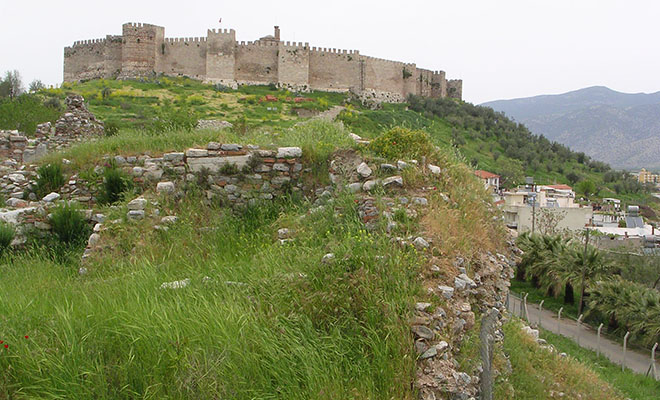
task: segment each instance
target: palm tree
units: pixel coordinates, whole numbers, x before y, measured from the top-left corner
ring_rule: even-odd
[[[649,346],[660,339],[660,292],[643,285],[624,280],[619,277],[594,283],[590,287],[589,313],[597,313],[609,319],[610,327],[622,334],[629,330],[634,337]]]

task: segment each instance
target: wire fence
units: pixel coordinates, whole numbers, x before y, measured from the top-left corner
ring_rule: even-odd
[[[563,336],[574,340],[579,346],[596,351],[598,355],[603,355],[613,362],[621,365],[622,369],[628,368],[638,373],[660,380],[660,375],[656,360],[657,343],[650,349],[643,349],[631,350],[628,344],[629,332],[624,336],[623,343],[618,343],[617,338],[602,331],[603,324],[596,328],[583,323],[583,314],[576,319],[569,316],[562,315],[563,307],[555,313],[552,311],[543,309],[543,301],[538,304],[527,304],[527,293],[519,297],[510,292],[507,296],[507,310],[525,320],[533,327],[540,327]],[[557,321],[552,321],[548,318],[552,312]]]
[[[497,309],[492,309],[482,317],[480,332],[480,355],[482,363],[482,370],[480,376],[480,400],[493,400],[493,369],[492,365],[493,357],[493,348],[495,332],[497,325],[498,318],[500,314]]]

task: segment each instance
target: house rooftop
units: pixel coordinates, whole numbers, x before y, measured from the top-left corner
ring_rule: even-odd
[[[572,191],[572,187],[569,186],[564,184],[557,184],[555,185],[544,185],[545,187],[557,190],[567,190]]]
[[[475,173],[475,175],[482,179],[488,179],[495,178],[499,178],[500,176],[487,171],[481,170],[477,170],[473,173]]]

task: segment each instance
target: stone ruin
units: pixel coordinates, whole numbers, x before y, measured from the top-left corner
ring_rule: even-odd
[[[104,126],[102,122],[97,120],[95,116],[89,111],[85,105],[83,96],[78,95],[73,95],[66,98],[67,111],[57,120],[55,127],[55,136],[99,136],[104,134]]]
[[[104,125],[85,106],[83,97],[79,95],[73,95],[66,98],[67,110],[56,122],[54,133],[51,122],[47,122],[37,125],[34,138],[28,138],[25,133],[14,130],[10,131],[0,130],[0,160],[7,166],[17,166],[21,164],[31,164],[49,152],[63,149],[73,144],[94,139],[104,134]]]

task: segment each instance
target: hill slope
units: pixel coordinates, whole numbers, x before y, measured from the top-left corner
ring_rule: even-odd
[[[307,103],[320,110],[340,101],[347,109],[340,117],[346,124],[299,117],[287,93],[264,87],[242,89],[270,94],[271,100],[241,92],[183,95],[212,89],[187,83],[162,85],[171,93],[184,92],[174,101],[144,99],[155,91],[145,83],[116,82],[119,99],[94,95],[88,82],[92,109],[121,126],[116,133],[52,153],[40,160],[45,169],[35,172],[35,166],[11,166],[31,179],[49,169],[53,188],[61,197],[53,203],[33,201],[33,213],[24,220],[38,229],[22,229],[23,245],[2,250],[3,225],[0,229],[0,345],[0,398],[70,398],[395,399],[475,397],[480,380],[479,332],[482,313],[501,308],[512,266],[504,254],[506,238],[486,191],[463,161],[468,157],[495,168],[507,161],[523,169],[521,148],[535,152],[552,150],[554,156],[544,173],[561,180],[560,167],[595,176],[601,166],[559,145],[534,137],[525,129],[485,108],[453,101],[411,99],[410,105],[388,105],[379,111],[354,110],[348,100],[325,93],[310,94]],[[516,380],[518,365],[506,368],[505,347],[494,347],[500,371],[510,398],[524,398],[530,379],[538,388],[549,383],[545,375]],[[224,117],[235,123],[232,129],[194,129],[189,122],[198,115]],[[583,382],[573,379],[561,388],[567,393],[586,394]],[[81,214],[63,204],[72,198],[86,205]],[[346,125],[372,140],[355,142]],[[594,379],[588,390],[608,389],[600,380]],[[493,159],[493,150],[517,150]],[[562,359],[555,360],[556,370],[565,370]]]
[[[660,92],[649,94],[630,94],[618,92],[601,86],[597,86],[557,95],[546,95],[509,100],[500,100],[482,104],[504,113],[528,126],[534,133],[543,135],[609,164],[616,168],[634,169],[643,167],[650,168],[660,168],[660,158],[657,151],[660,147]]]

